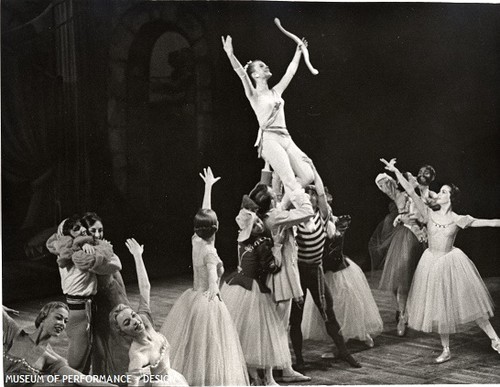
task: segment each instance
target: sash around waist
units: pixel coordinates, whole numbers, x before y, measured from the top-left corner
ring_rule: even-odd
[[[264,132],[265,133],[272,133],[284,135],[289,135],[289,133],[286,127],[276,126],[270,126],[264,128],[260,127],[258,133],[256,141],[254,145],[256,147],[260,147],[260,146],[262,142]]]

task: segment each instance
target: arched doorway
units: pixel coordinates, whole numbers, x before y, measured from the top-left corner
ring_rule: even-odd
[[[108,115],[108,127],[113,163],[113,178],[117,187],[131,207],[127,210],[137,214],[142,227],[146,227],[150,245],[164,254],[166,247],[173,256],[182,255],[182,259],[175,257],[171,264],[190,265],[189,238],[192,232],[192,217],[198,205],[200,155],[203,151],[200,140],[200,133],[210,131],[211,113],[211,81],[203,25],[195,15],[180,5],[168,3],[157,4],[153,12],[150,6],[139,5],[128,10],[121,18],[115,29],[110,52],[110,67]]]

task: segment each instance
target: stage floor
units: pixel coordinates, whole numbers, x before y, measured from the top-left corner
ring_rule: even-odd
[[[328,342],[304,341],[304,355],[307,365],[306,373],[313,378],[309,385],[348,384],[352,385],[385,384],[500,384],[500,355],[491,349],[488,337],[473,323],[469,324],[468,329],[462,333],[451,335],[450,342],[452,358],[449,362],[438,365],[433,363],[433,359],[439,355],[441,351],[439,336],[435,334],[426,334],[410,330],[404,338],[396,336],[395,303],[391,294],[375,289],[381,272],[375,272],[373,276],[366,273],[384,323],[384,332],[375,339],[375,348],[369,349],[362,343],[355,341],[348,341],[348,347],[363,367],[359,369],[350,368],[344,363],[334,363],[321,360],[321,354],[330,350],[332,345]],[[191,275],[175,278],[152,281],[151,302],[156,325],[160,327],[174,302],[192,283]],[[39,309],[46,302],[63,298],[51,297],[6,305],[20,311],[20,315],[15,319],[22,325],[32,324]],[[500,303],[500,277],[484,279],[498,307]],[[127,289],[130,301],[134,307],[138,304],[138,290],[136,285],[128,285]],[[61,340],[53,346],[64,357],[67,349],[67,337],[64,332]],[[500,333],[500,318],[497,314],[491,321],[496,331]]]

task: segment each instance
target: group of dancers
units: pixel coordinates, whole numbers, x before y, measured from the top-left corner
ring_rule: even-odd
[[[239,76],[259,124],[256,146],[266,165],[261,181],[243,198],[237,218],[238,271],[223,277],[224,267],[214,244],[220,222],[211,207],[212,186],[219,180],[208,167],[200,175],[204,182],[203,204],[195,216],[192,240],[193,285],[177,299],[160,329],[156,330],[150,304],[150,285],[143,258],[144,246],[132,238],[125,242],[135,261],[140,297],[137,311],[130,305],[120,273],[121,263],[110,242],[104,240],[103,220],[93,212],[63,220],[57,231],[47,242],[47,247],[57,258],[66,303],[54,302],[45,305],[36,319],[34,333],[23,329],[4,311],[4,374],[129,375],[128,385],[193,385],[277,385],[277,381],[306,383],[312,379],[306,375],[302,347],[304,338],[333,340],[332,352],[323,355],[357,368],[362,366],[347,350],[346,341],[353,338],[362,341],[370,348],[374,346],[374,338],[383,331],[383,323],[364,274],[357,264],[343,253],[343,240],[351,220],[349,216],[334,216],[331,197],[313,162],[292,141],[286,125],[282,95],[296,72],[307,41],[300,41],[285,74],[273,88],[268,85],[271,74],[269,67],[258,59],[243,65],[235,58],[231,36],[222,37],[223,47],[234,70]],[[451,209],[459,191],[454,185],[444,185],[437,194],[428,189],[436,171],[430,166],[423,167],[417,177],[405,176],[396,168],[394,159],[389,162],[381,159],[388,171],[395,174],[396,179],[384,173],[376,177],[377,186],[395,202],[390,212],[374,233],[369,246],[374,266],[384,265],[379,287],[393,292],[398,304],[396,317],[398,336],[406,334],[407,325],[413,329],[440,333],[444,351],[435,361],[440,363],[450,359],[449,334],[457,332],[466,323],[476,321],[490,338],[493,349],[500,353],[500,340],[488,320],[493,314],[493,304],[486,288],[473,263],[453,243],[459,228],[488,226],[500,227],[500,220],[484,220],[455,214]],[[49,340],[60,335],[66,328],[69,340],[68,356],[65,360],[50,347]],[[294,367],[287,337],[289,333],[295,357]],[[93,384],[81,379],[81,385]]]

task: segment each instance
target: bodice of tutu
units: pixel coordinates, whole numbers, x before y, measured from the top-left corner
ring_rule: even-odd
[[[440,224],[433,219],[431,212],[429,212],[427,225],[429,250],[434,253],[437,253],[442,255],[450,252],[453,248],[456,236],[460,228],[468,228],[474,219],[468,215],[464,216],[455,215],[455,219],[451,222],[447,224]]]
[[[205,291],[208,290],[209,285],[208,270],[208,264],[215,264],[217,267],[218,280],[220,280],[223,270],[222,262],[218,256],[217,251],[213,243],[204,240],[196,235],[192,236],[192,249],[193,271],[193,290]]]
[[[252,103],[253,108],[260,126],[264,126],[268,120],[273,110],[273,109],[277,109],[277,113],[276,117],[273,121],[272,125],[286,128],[286,125],[284,111],[284,100],[278,94],[273,88],[270,94],[260,95],[256,101]]]

